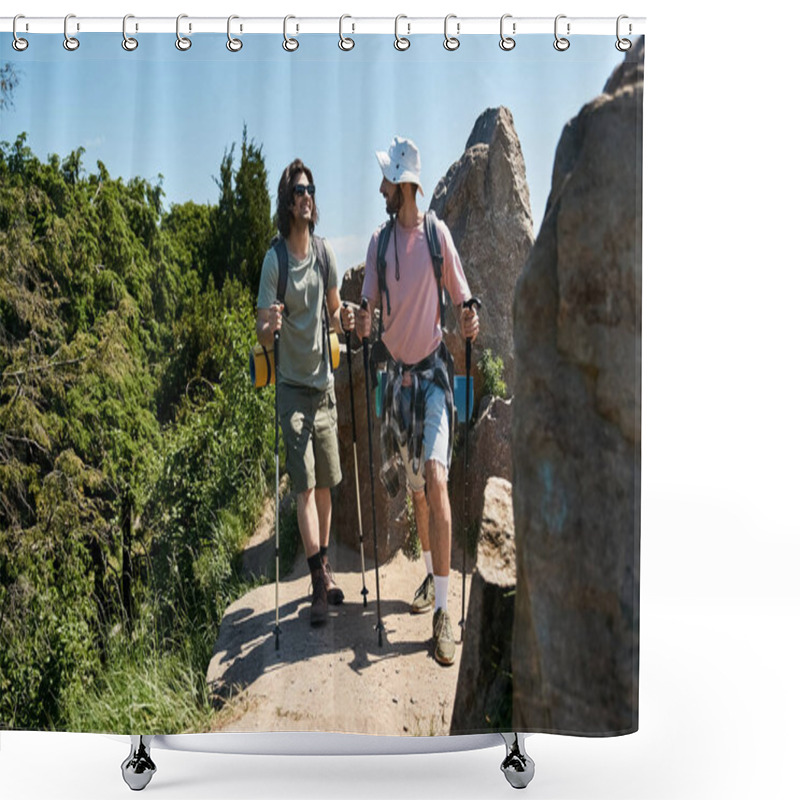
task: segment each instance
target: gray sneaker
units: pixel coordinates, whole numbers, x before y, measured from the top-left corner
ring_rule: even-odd
[[[416,592],[411,605],[411,613],[419,614],[427,612],[433,607],[435,600],[435,587],[433,575],[428,574]]]
[[[433,619],[434,658],[441,664],[446,665],[451,665],[454,663],[455,651],[455,642],[448,613],[445,609],[441,609],[435,612]]]

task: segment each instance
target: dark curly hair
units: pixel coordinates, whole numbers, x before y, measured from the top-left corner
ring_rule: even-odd
[[[278,229],[282,237],[286,238],[290,235],[291,210],[294,200],[293,186],[297,175],[302,173],[306,176],[310,184],[314,183],[311,170],[298,158],[285,168],[280,179],[278,189],[278,206],[277,211]],[[313,214],[309,229],[312,234],[319,217],[316,196],[313,200]]]

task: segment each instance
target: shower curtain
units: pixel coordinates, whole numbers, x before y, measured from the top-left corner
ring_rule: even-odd
[[[644,38],[622,52],[614,35],[575,37],[566,50],[540,34],[498,48],[498,36],[469,35],[447,48],[439,36],[353,35],[354,47],[336,34],[279,35],[186,34],[138,35],[82,34],[30,36],[24,51],[0,38],[0,729],[116,732],[320,731],[419,736],[507,731],[615,735],[638,728],[642,113]],[[281,225],[278,183],[296,158],[314,187],[315,234],[325,240],[330,262],[327,289],[358,307],[386,216],[391,184],[416,183],[423,262],[429,264],[422,213],[435,211],[445,267],[444,342],[454,361],[453,412],[446,417],[453,448],[447,480],[448,558],[432,569],[424,541],[439,518],[419,519],[421,503],[402,465],[384,458],[386,379],[362,356],[377,347],[377,317],[367,344],[329,324],[340,350],[325,402],[341,478],[331,488],[329,563],[326,617],[313,626],[314,568],[299,531],[305,487],[297,485],[286,428],[276,425],[276,385],[256,386],[251,366],[259,307],[264,265]],[[463,300],[479,298],[480,329],[468,351],[460,325]],[[442,607],[452,632],[452,656],[440,649]],[[398,337],[418,336],[411,314]],[[421,287],[413,309],[432,295]],[[387,465],[400,485],[387,488]],[[432,270],[419,285],[437,287]]]

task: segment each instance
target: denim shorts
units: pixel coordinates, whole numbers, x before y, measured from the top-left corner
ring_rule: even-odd
[[[449,417],[447,411],[445,391],[432,381],[420,380],[419,387],[425,394],[425,414],[423,432],[423,451],[424,457],[421,461],[419,473],[414,473],[412,459],[407,446],[399,447],[400,453],[406,473],[408,487],[414,492],[423,491],[425,484],[425,462],[432,460],[439,462],[447,469],[448,463],[450,428]],[[406,422],[410,417],[411,387],[403,387],[401,391],[401,411]]]

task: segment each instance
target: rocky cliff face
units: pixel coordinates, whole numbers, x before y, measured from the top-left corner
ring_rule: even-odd
[[[493,476],[486,484],[482,497],[481,527],[477,550],[477,562],[471,584],[469,604],[463,638],[463,649],[451,727],[452,734],[510,730],[512,690],[511,669],[511,634],[513,626],[516,566],[511,482]]]
[[[534,240],[533,225],[524,160],[511,113],[506,107],[486,109],[475,123],[462,157],[452,165],[435,189],[430,206],[449,227],[463,264],[472,293],[482,300],[481,331],[473,351],[473,369],[485,348],[504,359],[507,386],[513,392],[515,370],[511,311],[516,281]],[[465,369],[465,346],[455,323],[455,316],[450,317],[446,341],[455,360],[457,373],[463,374]]]
[[[512,444],[517,554],[517,586],[513,654],[514,695],[513,728],[520,730],[544,729],[590,733],[634,731],[638,724],[638,562],[640,479],[641,307],[642,69],[645,43],[640,39],[606,85],[606,91],[583,109],[565,128],[556,154],[551,191],[542,228],[517,283],[514,304],[514,339],[516,374]]]

